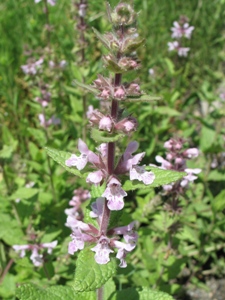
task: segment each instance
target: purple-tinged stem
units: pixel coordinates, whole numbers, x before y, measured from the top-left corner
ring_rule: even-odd
[[[108,170],[108,174],[111,175],[114,173],[114,168],[115,150],[115,143],[113,142],[109,142],[108,144],[107,163]],[[111,114],[111,116],[116,122],[117,120],[118,111],[119,107],[118,100],[114,99],[112,99]],[[115,87],[120,85],[121,83],[122,78],[122,74],[115,74],[114,85]]]
[[[104,286],[100,287],[102,288],[97,289],[97,300],[103,300],[103,298]]]

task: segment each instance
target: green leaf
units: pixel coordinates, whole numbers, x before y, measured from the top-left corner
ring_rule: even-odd
[[[141,97],[134,97],[128,96],[125,101],[126,102],[142,102],[157,101],[162,100],[162,97],[158,96],[152,96],[144,94],[144,95],[139,96]]]
[[[1,239],[7,244],[11,246],[11,245],[20,244],[23,239],[24,235],[21,229],[18,225],[18,221],[14,219],[12,219],[12,217],[7,214],[3,213],[5,214],[0,214],[0,239]],[[7,223],[7,227],[6,225]]]
[[[132,288],[125,289],[118,292],[109,299],[112,300],[122,300],[126,299],[133,300],[139,299],[140,300],[173,300],[175,299],[171,296],[163,292],[162,292],[147,288],[148,287],[143,287],[142,289],[138,289]]]
[[[92,185],[91,188],[91,196],[92,198],[96,198],[101,197],[101,196],[105,190],[106,186],[105,182],[104,184],[100,185]]]
[[[11,159],[12,156],[15,149],[16,149],[18,141],[17,143],[17,141],[13,141],[11,145],[3,145],[2,151],[1,149],[0,152],[0,160],[6,160],[6,161],[10,159]]]
[[[109,44],[108,42],[100,32],[99,34],[99,31],[92,27],[92,29],[96,36],[109,51],[113,50],[111,49]]]
[[[186,175],[186,173],[184,172],[178,172],[170,170],[164,170],[157,167],[151,166],[150,167],[146,167],[146,170],[151,170],[155,175],[155,179],[152,184],[148,185],[146,185],[137,181],[133,181],[127,180],[123,186],[123,189],[126,191],[138,189],[146,189],[153,188],[171,183],[176,181],[180,179]]]
[[[156,107],[154,110],[154,112],[160,114],[160,115],[175,116],[180,116],[180,112],[178,112],[178,111],[167,106],[158,106],[160,107]]]
[[[77,300],[95,300],[96,298],[96,292],[80,293],[76,292],[72,287],[64,286],[54,286],[44,289],[42,289],[33,284],[29,283],[27,284],[23,284],[18,287],[16,291],[16,295],[18,299],[23,300]]]
[[[212,205],[213,209],[216,211],[222,211],[225,207],[225,190],[222,190],[215,198],[214,200],[213,198]]]
[[[124,137],[124,134],[111,134],[107,132],[103,131],[99,131],[98,129],[94,128],[92,128],[91,133],[91,137],[97,142],[104,143],[115,142],[119,140],[120,138]]]
[[[209,180],[207,181],[225,181],[225,172],[221,170],[215,170],[211,171],[207,179]]]
[[[213,126],[202,126],[202,128],[200,138],[200,145],[202,152],[209,151],[211,148],[213,153],[214,151],[213,146],[216,140],[216,131],[211,127]]]
[[[29,188],[24,187],[20,188],[14,193],[9,197],[13,200],[20,198],[18,199],[29,199],[36,195],[39,191],[40,190],[33,188]]]
[[[173,62],[168,58],[165,58],[164,60],[171,75],[174,75],[175,73],[175,66]]]
[[[30,134],[32,138],[33,138],[41,145],[46,145],[47,141],[47,139],[43,130],[29,127],[28,129],[27,127],[27,130]]]
[[[73,83],[78,86],[94,94],[95,95],[99,94],[98,93],[98,90],[90,85],[85,84],[80,82],[76,80],[74,80]]]
[[[72,154],[72,153],[67,152],[63,151],[60,151],[52,148],[46,147],[45,148],[46,150],[48,155],[55,161],[58,163],[68,171],[73,174],[77,176],[82,178],[85,177],[80,171],[72,167],[70,167],[66,166],[65,162],[68,158],[69,159]]]
[[[93,291],[99,288],[109,280],[116,272],[116,260],[112,257],[109,263],[103,265],[97,264],[94,258],[94,252],[89,249],[91,248],[86,248],[80,252],[78,256],[73,287],[75,290],[80,292],[85,291]]]

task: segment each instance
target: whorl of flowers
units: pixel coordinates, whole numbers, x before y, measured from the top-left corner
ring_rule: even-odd
[[[200,151],[196,148],[183,149],[185,141],[181,138],[177,139],[170,139],[163,144],[167,151],[166,155],[166,159],[158,155],[155,158],[158,163],[161,163],[161,168],[169,170],[172,170],[180,172],[185,172],[188,174],[182,178],[182,180],[163,186],[164,191],[170,193],[174,192],[178,193],[182,193],[185,188],[197,178],[196,174],[199,174],[202,170],[198,168],[192,169],[187,167],[186,162],[187,160],[198,157]]]
[[[191,39],[191,36],[194,29],[194,26],[190,26],[188,22],[188,20],[185,16],[181,16],[179,21],[175,21],[173,22],[173,26],[171,29],[172,33],[171,37],[177,40],[171,41],[173,42],[168,42],[168,51],[176,51],[178,55],[179,56],[187,57],[185,56],[187,56],[190,49],[189,47],[183,47],[184,39]]]

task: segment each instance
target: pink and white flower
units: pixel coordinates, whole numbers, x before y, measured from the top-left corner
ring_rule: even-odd
[[[102,195],[102,197],[104,197],[108,200],[107,205],[110,210],[120,210],[124,207],[124,203],[123,198],[128,195],[127,194],[121,187],[121,182],[120,184],[119,180],[114,177],[112,177],[109,181],[106,189]]]

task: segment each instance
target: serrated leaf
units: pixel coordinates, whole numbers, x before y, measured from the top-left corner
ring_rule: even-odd
[[[93,87],[90,85],[85,84],[80,82],[76,80],[73,80],[73,83],[78,86],[94,94],[95,95],[99,94],[98,93],[98,90]]]
[[[104,184],[100,185],[92,185],[91,188],[91,196],[92,198],[96,198],[101,197],[101,196],[105,190],[106,186],[105,182]]]
[[[107,49],[111,51],[111,49],[108,42],[100,32],[99,34],[99,31],[92,27],[92,29],[97,38],[98,38]]]
[[[91,133],[91,137],[97,142],[104,143],[115,142],[119,140],[120,138],[124,137],[124,134],[111,134],[107,132],[103,131],[99,131],[98,129],[94,128],[92,128]]]
[[[110,215],[109,226],[108,228],[112,228],[118,226],[119,221],[121,218],[123,214],[123,210],[119,210],[121,211],[111,211]]]
[[[82,178],[86,176],[78,170],[72,167],[70,167],[66,166],[65,161],[70,158],[70,156],[73,154],[68,152],[63,151],[59,151],[59,150],[47,147],[45,147],[46,150],[48,155],[55,161],[58,163],[69,172],[77,176]]]
[[[42,289],[37,286],[33,284],[27,283],[29,284],[23,284],[18,287],[16,291],[16,295],[18,299],[23,300],[77,300],[95,300],[96,298],[96,292],[80,293],[76,292],[72,287],[62,286],[54,286],[44,289]]]
[[[144,95],[146,94],[142,95],[139,97],[132,97],[128,96],[125,101],[128,102],[142,102],[157,101],[162,100],[162,97],[158,96],[156,96]]]
[[[155,179],[152,184],[148,185],[146,185],[137,181],[133,181],[127,180],[123,186],[123,189],[126,191],[138,189],[146,189],[153,188],[168,184],[176,181],[182,178],[186,175],[188,175],[184,172],[178,172],[170,170],[164,170],[157,167],[149,166],[151,167],[146,167],[146,169],[151,170],[155,175]]]
[[[122,300],[126,299],[133,300],[139,299],[140,300],[173,300],[175,299],[171,296],[163,292],[158,291],[144,287],[143,289],[139,289],[131,288],[125,289],[114,294],[113,297],[110,298],[110,300]]]
[[[91,248],[86,248],[80,252],[78,256],[76,267],[75,276],[73,287],[75,290],[80,292],[85,291],[93,291],[99,288],[109,280],[116,272],[116,260],[112,257],[109,263],[101,265],[96,263],[94,256],[94,252],[89,249]]]

